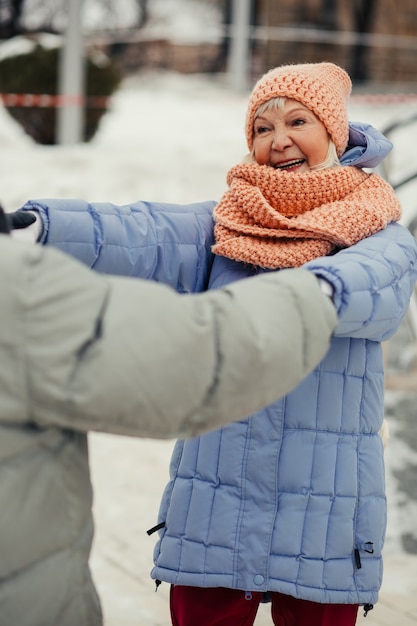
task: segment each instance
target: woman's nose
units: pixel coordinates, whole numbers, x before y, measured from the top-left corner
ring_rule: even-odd
[[[285,129],[275,129],[273,136],[272,148],[280,151],[290,146],[292,143],[291,139]]]

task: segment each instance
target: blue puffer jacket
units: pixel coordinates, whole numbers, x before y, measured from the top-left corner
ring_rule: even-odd
[[[166,522],[155,550],[154,578],[173,583],[205,587],[218,586],[261,591],[279,591],[316,602],[375,604],[382,577],[381,553],[386,525],[383,448],[378,432],[383,418],[383,366],[380,342],[392,336],[404,316],[417,275],[417,247],[414,238],[400,224],[391,224],[384,230],[337,254],[310,262],[307,266],[333,286],[339,322],[330,350],[315,371],[288,396],[254,416],[199,438],[177,443],[171,463],[171,479],[162,499],[159,522]],[[219,286],[257,272],[239,263],[211,255],[213,202],[186,206],[139,203],[126,207],[69,200],[29,202],[24,208],[40,210],[45,224],[44,243],[54,244],[100,271],[125,274],[164,281],[180,291],[198,291]]]
[[[394,223],[384,230],[333,256],[318,259],[308,265],[316,274],[324,277],[333,285],[340,321],[328,353],[318,367],[289,395],[250,418],[196,439],[177,442],[170,467],[171,480],[165,490],[158,521],[165,523],[155,554],[154,578],[176,584],[209,587],[221,586],[247,590],[276,591],[317,602],[372,604],[376,602],[382,575],[381,555],[386,523],[383,446],[378,434],[383,418],[383,361],[380,342],[392,336],[405,313],[417,272],[416,243],[406,229]],[[243,265],[217,256],[211,272],[210,289],[248,275],[248,269]]]
[[[178,584],[202,586],[221,586],[260,591],[276,590],[314,601],[340,603],[375,603],[382,576],[381,554],[386,524],[383,449],[378,433],[383,416],[383,366],[380,342],[392,336],[404,315],[417,275],[417,246],[407,229],[394,223],[384,230],[332,256],[312,260],[307,267],[331,283],[340,320],[329,353],[313,373],[290,395],[253,417],[197,439],[177,443],[171,466],[171,480],[163,497],[159,520],[167,522],[155,551],[154,578]],[[243,265],[217,256],[211,268],[212,202],[187,207],[138,204],[128,207],[65,201],[34,201],[25,208],[38,208],[50,224],[45,239],[101,271],[130,274],[163,281],[184,292],[205,290],[209,274],[211,289],[256,272]]]

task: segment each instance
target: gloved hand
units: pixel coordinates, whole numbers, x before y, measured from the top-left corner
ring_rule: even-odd
[[[12,213],[6,213],[6,219],[9,225],[9,231],[16,230],[26,228],[32,224],[36,221],[36,217],[33,213],[28,211],[19,210]]]
[[[36,221],[36,216],[34,213],[26,211],[18,211],[11,213],[6,213],[0,204],[0,233],[9,233],[14,230],[22,229],[26,228],[32,224]]]
[[[10,227],[9,222],[3,209],[0,204],[0,233],[9,233],[10,231]]]
[[[27,211],[19,210],[12,213],[4,213],[3,218],[3,222],[6,222],[6,229],[2,228],[0,223],[0,232],[9,232],[12,238],[28,243],[34,243],[38,241],[42,233],[43,228],[42,221],[39,215],[36,211]]]

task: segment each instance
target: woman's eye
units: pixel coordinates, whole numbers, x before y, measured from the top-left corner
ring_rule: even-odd
[[[264,126],[260,126],[255,129],[255,133],[258,134],[262,134],[266,132],[268,132],[269,129],[268,128]]]
[[[305,120],[301,118],[294,119],[291,123],[292,126],[300,126],[304,124],[305,122]]]

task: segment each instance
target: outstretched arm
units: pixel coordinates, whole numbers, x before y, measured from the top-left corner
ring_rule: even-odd
[[[44,199],[28,201],[14,216],[27,211],[39,217],[35,226],[41,229],[40,243],[57,248],[81,261],[98,272],[116,275],[131,276],[161,282],[170,286],[180,293],[196,292],[205,290],[212,261],[213,227],[212,211],[215,203],[211,201],[183,205],[141,201],[121,206],[106,202],[88,202],[78,199]],[[14,231],[19,237],[23,231]]]

